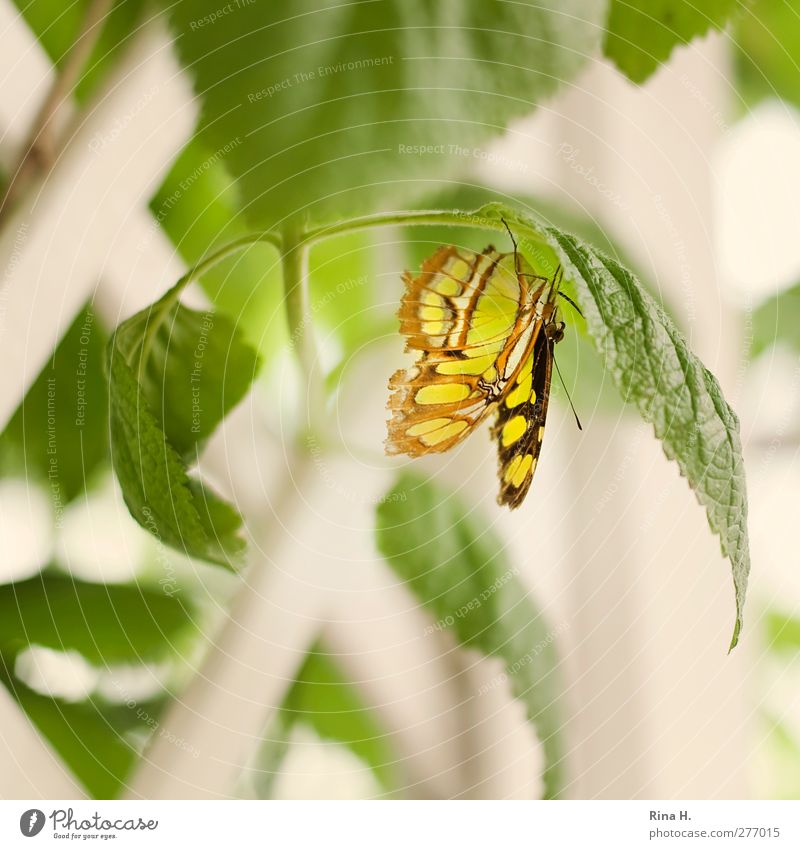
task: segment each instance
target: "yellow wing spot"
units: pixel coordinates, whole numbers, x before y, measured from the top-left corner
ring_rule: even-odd
[[[446,313],[443,308],[434,306],[425,306],[420,309],[420,318],[425,321],[441,321],[446,317]]]
[[[531,405],[536,403],[537,396],[535,388],[531,393],[530,397],[530,401]]]
[[[452,421],[448,418],[433,418],[410,426],[406,431],[406,435],[413,437],[420,436],[443,427]]]
[[[517,457],[520,461],[518,465],[510,477],[510,482],[515,488],[519,488],[525,480],[528,474],[533,469],[533,457],[530,453],[521,458]],[[505,480],[509,481],[508,474]]]
[[[443,276],[436,282],[435,287],[436,291],[445,296],[455,296],[459,294],[461,287],[459,281],[450,277]],[[466,263],[462,263],[466,269]],[[456,274],[455,277],[460,276]]]
[[[532,377],[529,372],[525,379],[514,388],[507,396],[505,403],[508,408],[513,408],[525,402],[530,395],[532,382]]]
[[[418,390],[415,396],[416,402],[423,405],[432,404],[443,404],[452,403],[464,400],[469,396],[471,389],[470,385],[459,383],[445,383],[443,384],[435,384],[424,386]]]
[[[426,290],[421,294],[421,303],[426,306],[435,306],[442,307],[445,303],[442,297],[437,292]]]
[[[442,337],[446,330],[446,323],[443,321],[427,321],[422,323],[421,328],[423,333],[430,337]],[[430,340],[432,344],[440,346],[443,344],[444,340],[435,338]]]
[[[449,269],[449,273],[454,277],[462,280],[466,278],[469,273],[469,266],[467,262],[461,259],[455,261]]]
[[[486,368],[492,366],[496,358],[494,354],[479,357],[466,359],[456,359],[443,362],[437,365],[436,370],[439,374],[450,375],[477,375],[485,372]]]
[[[503,447],[507,447],[518,441],[525,432],[527,428],[527,421],[524,416],[518,415],[506,422],[502,430],[501,439]]]
[[[544,426],[540,426],[539,429],[538,438],[540,442],[543,438],[544,432],[545,430]]]
[[[503,478],[505,483],[510,483],[513,477],[522,461],[522,456],[516,455],[507,465],[504,472]]]
[[[449,424],[429,433],[420,436],[420,441],[429,446],[432,446],[456,436],[468,427],[468,423],[464,420],[455,420]]]

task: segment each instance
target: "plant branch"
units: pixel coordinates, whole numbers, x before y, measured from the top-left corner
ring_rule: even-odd
[[[0,224],[8,217],[16,201],[39,173],[49,170],[56,160],[57,141],[54,137],[55,118],[79,81],[83,70],[102,31],[102,23],[112,6],[114,0],[90,0],[85,13],[78,36],[67,54],[35,119],[30,133],[22,149],[18,164],[14,169],[0,204]]]
[[[506,231],[506,226],[501,218],[496,218],[455,210],[411,210],[362,216],[333,224],[313,228],[305,234],[306,243],[312,243],[354,231],[379,227],[403,225],[445,225]],[[534,229],[526,226],[522,222],[514,221],[515,228],[523,232],[534,241],[543,242],[541,235]]]
[[[233,241],[191,267],[161,299],[152,306],[146,329],[139,347],[139,370],[143,369],[148,357],[152,340],[162,321],[188,284],[200,278],[208,271],[228,257],[254,244],[263,243],[272,244],[280,253],[284,242],[279,234],[267,231],[262,233],[249,235]]]
[[[313,324],[308,293],[308,274],[307,265],[308,241],[307,234],[291,222],[283,229],[283,280],[285,304],[290,344],[296,355],[307,389],[305,402],[308,430],[320,421],[324,408],[324,386],[313,331]]]

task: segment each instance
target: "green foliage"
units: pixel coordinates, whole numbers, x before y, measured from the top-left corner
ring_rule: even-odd
[[[586,319],[586,326],[625,400],[635,405],[643,418],[652,424],[668,458],[674,460],[706,510],[710,528],[720,536],[722,551],[731,562],[736,601],[736,621],[730,648],[736,645],[740,631],[750,563],[747,523],[747,497],[738,419],[725,400],[717,380],[692,353],[684,337],[629,270],[576,237],[545,224],[529,213],[523,214],[497,203],[477,211],[477,217],[502,218],[541,242],[532,245],[545,259],[549,250],[555,252],[574,288],[574,293]]]
[[[289,216],[311,215],[317,219],[338,219],[344,209],[349,213],[401,206],[430,187],[430,180],[446,180],[466,170],[472,162],[472,149],[488,142],[516,118],[528,113],[577,72],[585,57],[596,50],[603,6],[570,0],[558,3],[507,3],[496,0],[449,0],[424,5],[383,0],[346,5],[298,0],[288,6],[262,2],[240,5],[223,14],[217,0],[181,0],[166,4],[181,59],[192,75],[203,107],[198,136],[211,151],[231,148],[224,161],[237,180],[247,217],[256,226],[269,226]]]
[[[796,285],[767,299],[758,306],[752,315],[752,342],[750,350],[751,357],[755,357],[779,343],[783,343],[800,354],[800,283]]]
[[[93,312],[87,307],[79,312],[49,361],[28,392],[0,437],[0,469],[3,474],[20,474],[46,483],[57,502],[66,503],[81,492],[97,467],[108,458],[107,415],[108,394],[103,369],[103,352],[108,338]]]
[[[197,263],[215,249],[251,232],[241,212],[238,193],[225,165],[225,154],[210,150],[194,139],[184,149],[151,203],[151,210],[188,264]],[[385,322],[376,321],[371,309],[374,295],[374,258],[371,233],[350,233],[316,246],[310,251],[309,264],[310,305],[317,332],[331,336],[343,360],[376,334],[388,330]],[[224,260],[204,274],[201,283],[206,293],[221,310],[236,319],[237,328],[249,344],[260,352],[266,362],[288,342],[279,257],[271,245],[257,243],[238,255]]]
[[[642,84],[669,57],[676,46],[685,45],[695,37],[704,35],[711,29],[721,29],[738,5],[738,0],[705,0],[702,4],[692,0],[611,0],[604,46],[604,52],[631,81]]]
[[[287,752],[292,730],[299,725],[308,725],[321,739],[344,745],[372,769],[375,777],[388,794],[397,786],[397,777],[393,766],[394,758],[374,714],[364,703],[358,690],[348,681],[339,668],[334,657],[318,644],[309,653],[279,712],[277,725],[265,747],[264,760],[270,769],[262,788],[266,797],[283,755]]]
[[[534,725],[545,752],[544,797],[558,798],[564,786],[556,653],[553,645],[556,633],[536,607],[510,565],[501,543],[488,524],[454,495],[411,473],[403,473],[376,509],[376,540],[380,551],[398,575],[443,628],[447,626],[464,646],[503,660],[513,694],[523,702],[529,719]]]
[[[191,629],[191,612],[177,596],[170,597],[157,589],[144,586],[93,584],[54,574],[44,574],[28,580],[0,586],[0,653],[9,658],[30,644],[62,651],[75,650],[96,665],[130,662],[144,662],[163,658]]]
[[[39,694],[12,677],[0,662],[0,680],[9,690],[22,708],[93,798],[110,799],[118,796],[140,755],[139,747],[133,739],[151,731],[162,706],[161,701],[129,705],[111,705],[96,699],[73,703]]]
[[[191,311],[177,301],[181,283],[153,305],[119,325],[108,348],[112,458],[125,500],[134,518],[160,540],[187,553],[230,568],[245,544],[239,534],[241,519],[236,510],[196,479],[189,478],[183,456],[191,456],[231,408],[240,400],[255,376],[259,357],[243,340],[233,323],[221,315]]]
[[[55,65],[60,67],[79,35],[91,0],[70,0],[66,3],[61,0],[14,0],[17,7]],[[144,6],[143,0],[116,0],[110,12],[102,21],[100,35],[82,72],[74,92],[78,102],[85,102],[96,89],[101,80],[113,66],[132,34],[136,32],[136,25]]]
[[[751,107],[764,98],[779,97],[800,107],[800,68],[796,59],[800,53],[800,2],[796,0],[751,0],[737,20],[733,35],[735,68],[737,76],[737,87],[747,106]]]

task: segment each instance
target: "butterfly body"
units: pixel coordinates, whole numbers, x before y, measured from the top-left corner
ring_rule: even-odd
[[[406,338],[406,350],[419,352],[414,367],[396,372],[390,380],[388,453],[402,453],[414,456],[445,451],[462,441],[488,416],[497,416],[491,432],[498,442],[500,488],[499,503],[517,508],[529,489],[541,447],[549,397],[554,345],[563,337],[563,323],[558,320],[557,298],[560,273],[548,278],[537,275],[517,251],[502,253],[490,245],[480,254],[445,245],[424,263],[419,276],[404,275],[406,288],[399,313],[401,331]]]

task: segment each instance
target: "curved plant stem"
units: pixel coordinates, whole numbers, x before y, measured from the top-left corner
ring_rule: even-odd
[[[445,225],[505,231],[506,227],[501,218],[493,218],[455,210],[413,210],[377,214],[359,217],[329,225],[313,228],[305,233],[305,239],[308,244],[358,230],[387,226],[408,225]],[[515,222],[515,228],[533,240],[539,242],[543,241],[541,235],[535,230],[526,226],[520,222]]]
[[[283,243],[281,235],[270,231],[245,236],[228,244],[190,268],[163,297],[152,306],[146,329],[139,347],[139,370],[143,369],[147,360],[154,335],[164,318],[175,303],[183,290],[190,283],[196,280],[229,256],[257,243],[265,243],[273,245],[278,251],[282,251]]]

